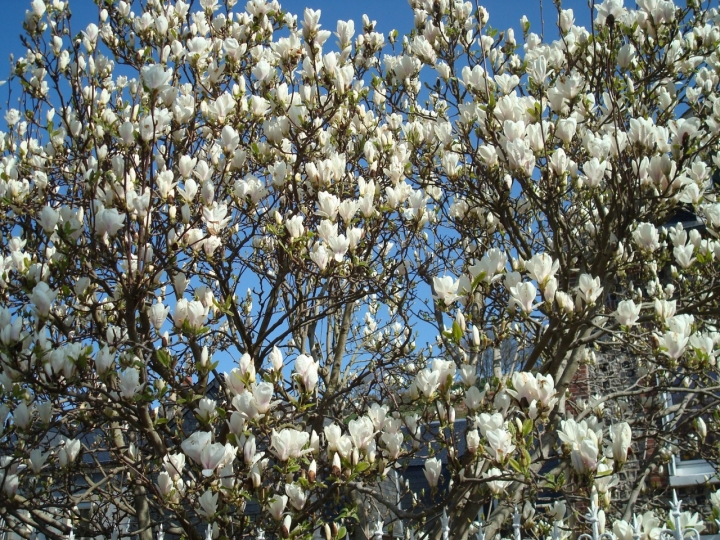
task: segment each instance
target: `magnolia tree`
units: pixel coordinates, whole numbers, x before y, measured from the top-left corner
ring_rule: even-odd
[[[581,517],[592,502],[599,504],[601,525],[628,539],[632,514],[642,515],[641,538],[654,538],[667,517],[663,470],[673,455],[717,460],[719,386],[717,380],[720,205],[713,177],[720,147],[720,12],[692,0],[684,8],[664,0],[639,0],[636,10],[608,0],[593,6],[591,29],[575,26],[573,12],[556,3],[559,39],[545,43],[522,18],[522,36],[491,29],[485,8],[458,0],[411,0],[415,28],[404,38],[378,33],[372,20],[338,22],[335,33],[320,26],[320,11],[306,10],[301,20],[273,1],[198,0],[98,0],[98,23],[72,29],[69,2],[33,0],[24,22],[25,55],[14,61],[0,149],[0,529],[20,536],[154,537],[159,531],[196,540],[210,524],[213,538],[272,537],[359,537],[378,516],[438,538],[442,510],[447,509],[452,538],[467,539],[481,510],[487,536],[505,532],[514,507],[525,508],[525,535],[543,538],[557,521],[564,535],[584,529]],[[571,386],[600,356],[634,361],[636,377],[602,395],[570,395]],[[630,453],[638,472],[622,498],[612,493]],[[427,484],[416,488],[403,479],[411,463],[422,466]],[[684,230],[680,211],[696,226]],[[691,512],[681,519],[703,528]],[[534,508],[539,496],[556,503]]]

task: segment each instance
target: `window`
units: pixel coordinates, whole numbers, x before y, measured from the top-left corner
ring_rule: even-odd
[[[708,482],[715,484],[720,483],[720,479],[714,466],[706,460],[701,458],[697,453],[690,449],[686,448],[681,448],[679,452],[672,457],[669,466],[669,481],[671,487],[691,486],[699,484],[704,484]],[[676,404],[682,399],[683,395],[679,394],[668,394],[666,398],[668,405]]]

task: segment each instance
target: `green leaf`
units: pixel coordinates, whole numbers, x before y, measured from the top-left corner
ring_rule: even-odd
[[[463,333],[461,328],[457,321],[453,321],[452,330],[452,335],[453,339],[456,344],[459,344],[462,338]]]
[[[338,529],[337,538],[339,540],[345,537],[347,532],[345,527],[343,526]]]
[[[167,351],[163,350],[157,350],[157,357],[160,362],[164,367],[169,368],[171,364],[171,360],[172,360],[170,355]]]

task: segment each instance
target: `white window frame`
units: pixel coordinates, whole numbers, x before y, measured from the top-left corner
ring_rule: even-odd
[[[699,484],[704,484],[708,482],[712,484],[720,483],[717,472],[713,466],[707,461],[703,459],[687,460],[681,460],[678,456],[673,456],[670,463],[669,472],[669,481],[671,487],[691,486]]]
[[[720,483],[720,479],[716,470],[707,460],[701,459],[683,460],[676,455],[673,455],[669,464],[668,479],[671,487],[678,487],[691,486],[708,483],[715,484]],[[668,406],[672,405],[672,397],[668,392],[665,398]]]

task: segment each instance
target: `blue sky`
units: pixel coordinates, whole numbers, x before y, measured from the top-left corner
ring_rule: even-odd
[[[284,9],[301,16],[305,7],[322,10],[321,22],[324,28],[335,31],[335,21],[352,19],[359,24],[364,13],[378,22],[378,30],[385,33],[395,28],[402,34],[410,30],[413,18],[412,11],[406,0],[365,0],[359,1],[337,0],[287,0],[281,3]],[[11,53],[17,56],[25,53],[19,38],[22,28],[25,10],[29,8],[30,0],[0,0],[2,15],[0,19],[0,79],[6,79],[9,72],[8,58]],[[519,41],[521,34],[519,30],[519,19],[525,13],[531,22],[533,31],[540,33],[540,0],[490,0],[483,3],[490,14],[490,24],[494,27],[503,30],[509,27],[514,27]],[[73,32],[78,32],[97,18],[97,9],[91,0],[69,0],[75,22]],[[589,9],[585,0],[564,0],[563,6],[574,9],[577,24],[589,25]],[[551,0],[544,0],[545,37],[555,37],[554,25],[556,18],[555,9]],[[244,0],[239,0],[238,7],[243,6]]]
[[[337,20],[354,20],[359,31],[363,13],[367,14],[371,20],[377,20],[377,30],[386,34],[394,28],[402,35],[410,31],[413,21],[413,13],[406,0],[364,0],[355,2],[343,0],[281,0],[284,9],[298,15],[301,20],[304,8],[309,7],[322,10],[321,23],[325,29],[335,31]],[[25,53],[19,37],[25,12],[30,6],[30,0],[0,0],[2,15],[0,19],[0,80],[7,79],[10,70],[9,55],[13,53],[17,57]],[[491,0],[484,3],[490,14],[490,25],[501,30],[513,27],[516,32],[516,38],[520,43],[522,34],[519,27],[520,17],[524,14],[528,16],[533,31],[540,33],[540,0]],[[97,22],[97,8],[92,0],[69,0],[73,15],[72,29],[74,36],[91,22]],[[558,36],[555,24],[557,16],[552,0],[544,0],[545,12],[545,39],[554,39]],[[574,8],[577,24],[589,25],[590,17],[586,0],[564,0],[564,6]],[[6,108],[8,87],[0,88],[0,118]],[[215,358],[221,361],[220,370],[233,368],[227,362],[227,358]],[[11,98],[16,101],[19,93],[14,91]],[[239,0],[239,9],[246,0]],[[434,333],[427,336],[432,340]],[[16,102],[10,105],[17,106]]]

